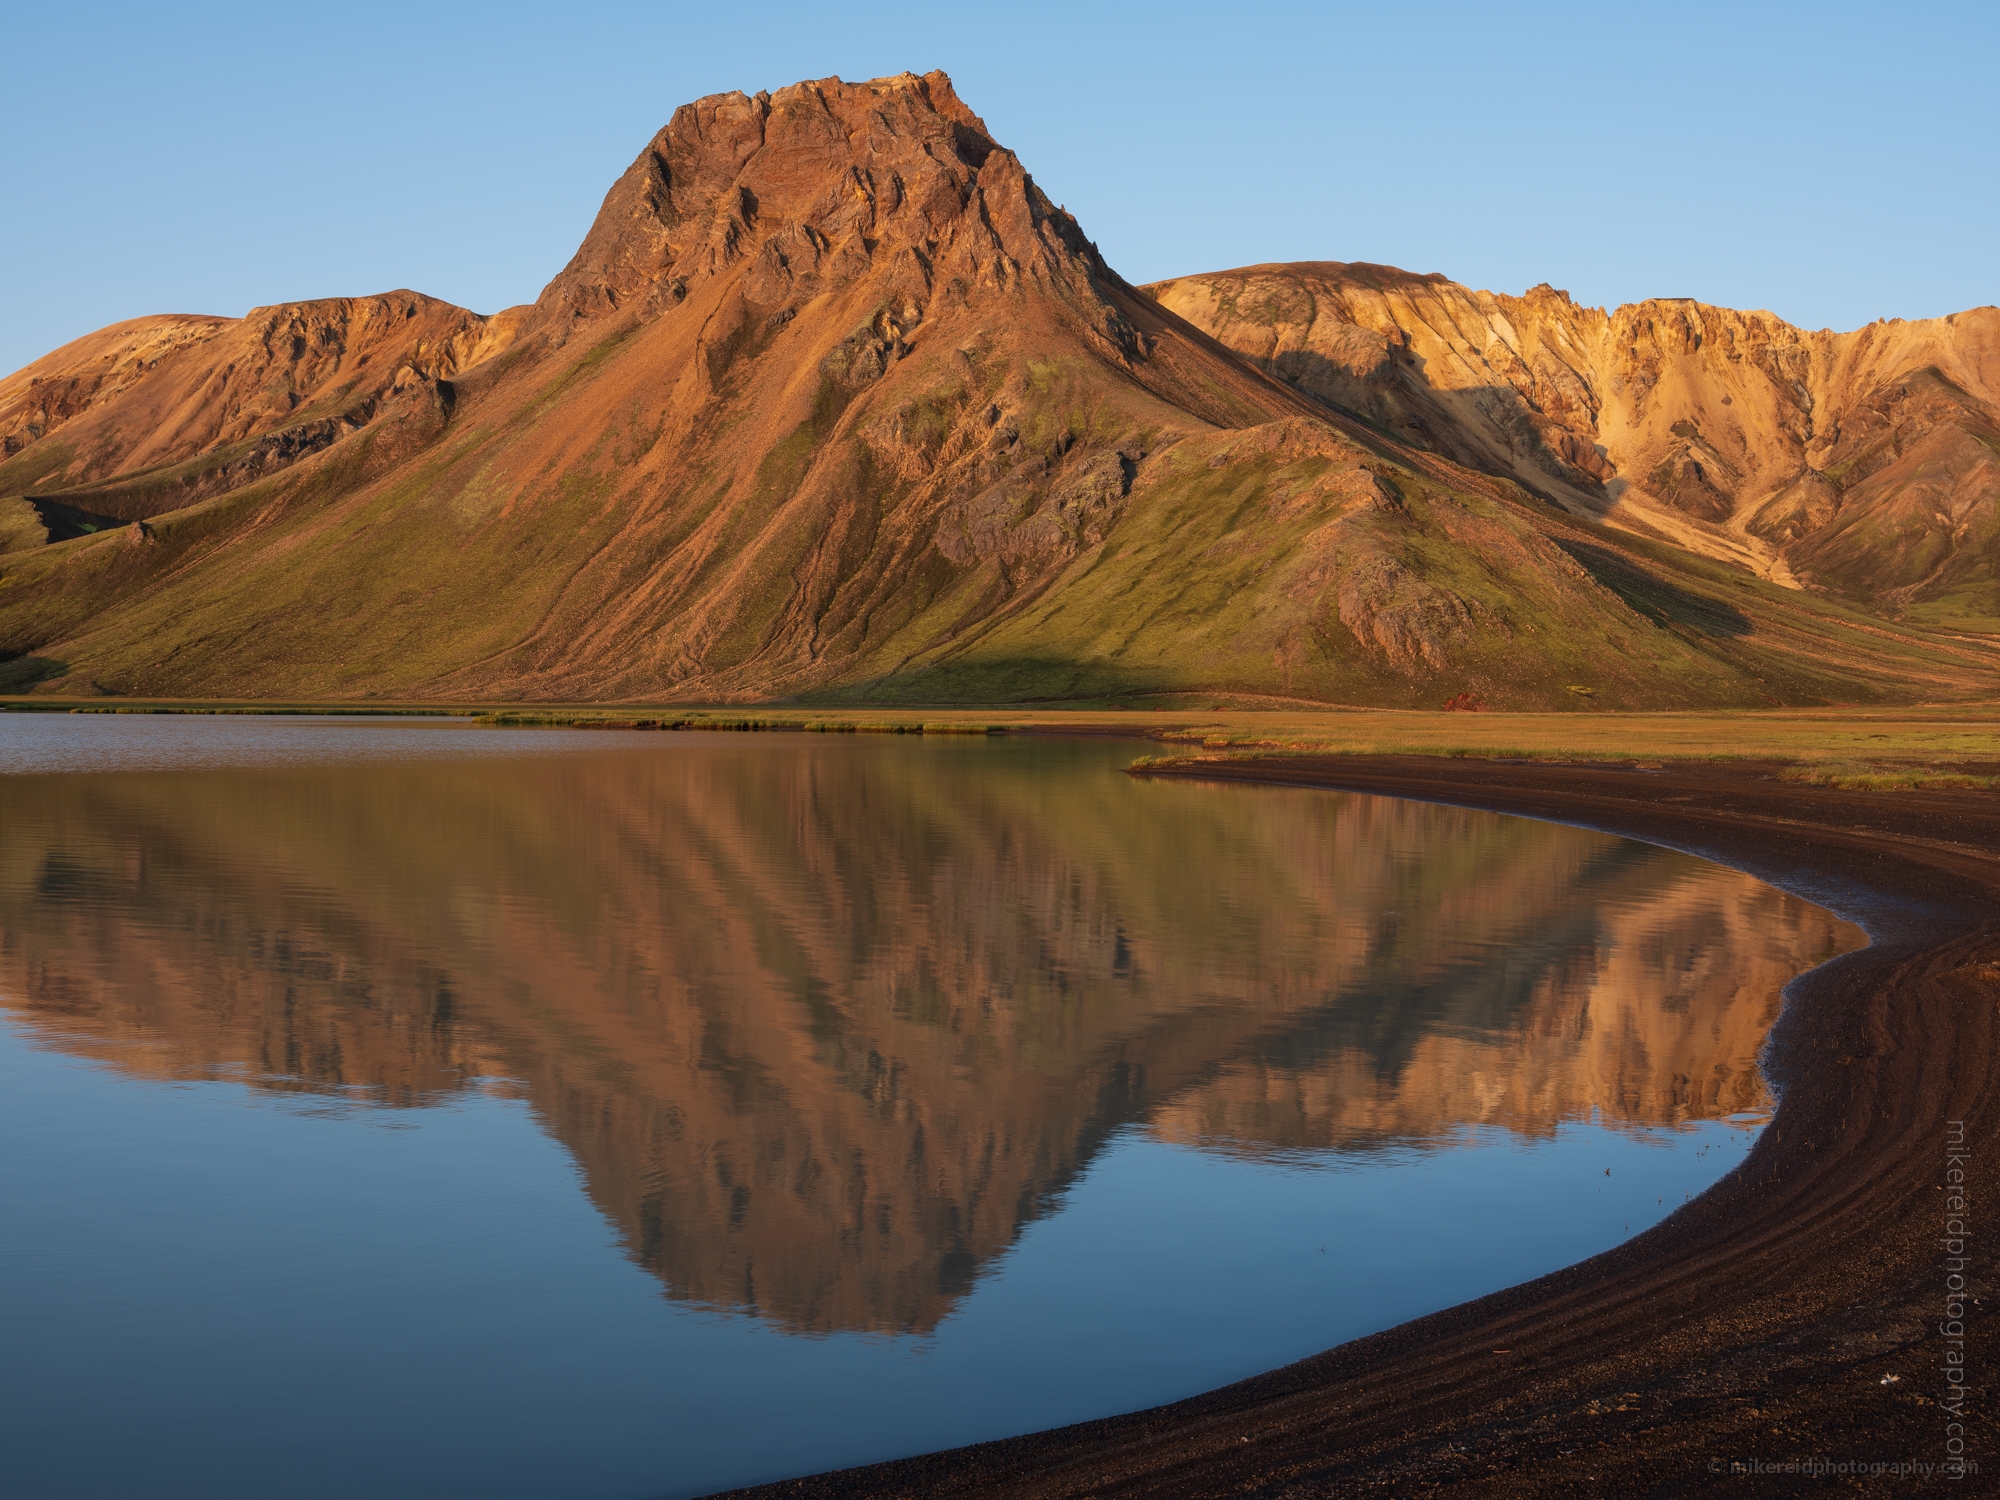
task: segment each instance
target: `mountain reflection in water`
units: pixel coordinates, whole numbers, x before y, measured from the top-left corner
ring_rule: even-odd
[[[412,1109],[471,1088],[515,1088],[580,1165],[590,1196],[673,1298],[756,1313],[791,1331],[927,1332],[1121,1129],[1235,1155],[1322,1154],[1451,1141],[1469,1125],[1540,1135],[1581,1117],[1648,1128],[1757,1108],[1765,1097],[1755,1058],[1789,978],[1860,939],[1827,913],[1731,870],[1588,831],[1414,803],[1316,792],[1137,783],[1116,773],[1129,749],[1088,745],[675,735],[573,756],[303,768],[0,778],[0,996],[46,1043],[143,1077],[232,1077],[260,1090],[331,1093]]]

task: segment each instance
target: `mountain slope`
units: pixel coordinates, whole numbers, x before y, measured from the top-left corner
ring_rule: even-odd
[[[0,494],[25,494],[55,538],[75,533],[77,516],[103,522],[139,522],[277,471],[360,430],[414,391],[434,396],[439,382],[505,344],[511,318],[487,319],[413,292],[256,308],[243,319],[168,316],[131,320],[70,343],[0,383]]]
[[[347,354],[315,363],[315,339],[273,331],[299,308],[204,333],[169,319],[142,335],[186,342],[152,368],[127,324],[49,358],[89,399],[10,458],[36,513],[146,523],[0,555],[0,685],[147,694],[741,700],[783,697],[951,701],[1240,692],[1329,702],[1714,705],[1947,694],[1996,681],[1992,653],[1877,622],[1615,532],[1426,452],[1268,376],[1123,280],[936,74],[715,96],[681,108],[614,186],[577,255],[531,306],[486,319],[400,293],[401,323],[346,313]]]
[[[1168,281],[1148,289],[1166,306],[1299,388],[1476,469],[1510,477],[1570,508],[1744,566],[1781,582],[1834,592],[1874,610],[1966,628],[2000,631],[2000,308],[1987,307],[1933,321],[1877,323],[1849,334],[1801,331],[1766,313],[1742,313],[1681,299],[1658,299],[1605,311],[1580,306],[1544,285],[1518,298],[1469,290],[1441,276],[1330,262],[1264,266]]]

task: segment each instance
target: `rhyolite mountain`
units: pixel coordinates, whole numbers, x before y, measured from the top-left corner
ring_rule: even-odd
[[[1179,279],[1148,288],[1163,304],[1289,383],[1461,463],[1510,478],[1570,510],[1741,564],[1770,579],[1843,597],[1887,615],[2000,632],[2000,308],[1985,307],[1937,320],[1878,322],[1851,333],[1807,332],[1763,312],[1740,312],[1683,299],[1656,299],[1603,312],[1544,285],[1517,297],[1472,291],[1443,277],[1363,264],[1270,265]]]
[[[1215,277],[1133,289],[937,74],[718,95],[681,108],[612,188],[579,251],[532,305],[484,317],[408,292],[262,308],[243,319],[152,317],[101,330],[0,383],[0,689],[154,695],[703,701],[1102,701],[1189,694],[1399,704],[1702,706],[1944,697],[2000,687],[2000,655],[1976,628],[1990,576],[1990,340],[1981,332],[1892,377],[1886,353],[1839,431],[1799,425],[1775,378],[1714,397],[1759,434],[1753,465],[1710,409],[1678,394],[1729,363],[1662,357],[1655,386],[1693,414],[1666,422],[1584,353],[1544,357],[1574,335],[1554,316],[1523,377],[1454,385],[1423,365],[1414,321],[1370,364],[1367,317],[1266,317]],[[1965,509],[1939,548],[1935,520],[1887,564],[1877,535],[1936,498],[1936,464],[1956,465],[1947,504]],[[1783,466],[1768,422],[1788,423],[1807,467],[1766,496]],[[1338,271],[1266,268],[1289,286]]]

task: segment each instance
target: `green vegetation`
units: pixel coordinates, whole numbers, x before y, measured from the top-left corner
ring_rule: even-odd
[[[38,509],[23,497],[0,498],[0,554],[39,548],[49,540],[49,531]]]
[[[1856,790],[1887,791],[1930,789],[1985,789],[2000,786],[2000,775],[1970,773],[1922,765],[1871,764],[1849,761],[1793,765],[1781,773],[1784,778],[1816,785]]]

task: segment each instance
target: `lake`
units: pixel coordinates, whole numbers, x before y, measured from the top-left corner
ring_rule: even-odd
[[[1144,746],[1099,740],[498,730],[453,722],[12,714],[0,714],[0,1472],[9,1495],[671,1497],[1003,1436],[1183,1397],[1582,1259],[1652,1225],[1736,1164],[1772,1105],[1756,1059],[1789,979],[1864,939],[1821,908],[1698,858],[1576,828],[1359,794],[1134,780],[1121,771]]]

